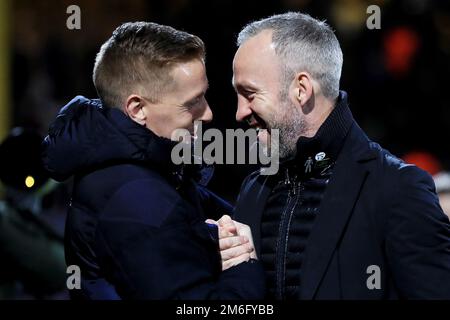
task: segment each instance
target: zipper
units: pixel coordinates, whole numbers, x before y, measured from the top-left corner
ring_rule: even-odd
[[[303,185],[297,181],[297,176],[290,179],[288,169],[286,169],[286,176],[284,182],[286,185],[290,185],[290,187],[285,207],[282,213],[279,228],[279,234],[276,251],[276,299],[281,300],[284,298],[285,292],[285,286],[286,278],[285,280],[286,268],[286,260],[288,248],[289,232],[293,215],[294,215],[295,209],[299,202],[301,192],[303,189]]]

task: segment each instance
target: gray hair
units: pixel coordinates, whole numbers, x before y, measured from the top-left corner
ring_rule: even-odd
[[[249,24],[242,29],[238,36],[237,45],[241,45],[250,38],[265,30],[273,30],[272,41],[275,47],[275,53],[279,56],[284,67],[283,74],[285,81],[292,81],[292,77],[298,72],[305,71],[309,73],[320,85],[324,96],[330,99],[336,99],[339,93],[339,83],[341,75],[343,60],[343,55],[338,41],[332,29],[323,21],[317,20],[306,14],[291,12],[283,14],[275,15]]]

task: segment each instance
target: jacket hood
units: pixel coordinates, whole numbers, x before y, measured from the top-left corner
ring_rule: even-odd
[[[134,122],[118,109],[104,107],[98,99],[91,100],[81,96],[77,96],[61,109],[55,120],[50,126],[48,135],[43,142],[42,158],[44,166],[53,179],[62,181],[77,173],[108,165],[127,162],[138,162],[168,168],[173,165],[170,156],[175,142],[168,139],[159,137],[146,128]]]

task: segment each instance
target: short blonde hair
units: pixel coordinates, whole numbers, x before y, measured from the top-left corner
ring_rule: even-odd
[[[111,107],[121,107],[125,102],[126,97],[130,94],[135,93],[146,94],[151,101],[158,101],[159,97],[170,84],[172,80],[169,72],[175,63],[189,61],[196,58],[204,60],[205,56],[205,49],[203,41],[198,37],[189,33],[177,30],[171,27],[148,22],[129,22],[123,24],[116,29],[111,36],[102,46],[97,55],[93,72],[93,80],[99,97],[104,105]]]

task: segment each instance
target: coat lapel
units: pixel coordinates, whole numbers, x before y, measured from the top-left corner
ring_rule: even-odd
[[[370,153],[366,153],[368,143],[360,144],[354,138],[360,129],[356,126],[349,135],[342,149],[341,154],[336,163],[333,175],[327,188],[320,207],[318,215],[310,234],[306,248],[304,264],[301,272],[302,283],[301,287],[300,298],[307,300],[313,299],[330,261],[333,253],[338,244],[351,215],[367,176],[368,172],[367,167],[363,164],[363,160],[373,158]],[[363,147],[358,150],[355,146],[356,141],[356,147]]]

